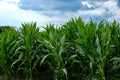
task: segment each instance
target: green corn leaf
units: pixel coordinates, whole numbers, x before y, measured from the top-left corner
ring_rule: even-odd
[[[40,63],[41,66],[43,63],[49,55],[45,55],[42,59]]]
[[[74,60],[77,56],[78,55],[73,55],[69,57],[68,60]]]
[[[62,70],[65,75],[67,80],[67,71],[64,67],[64,69],[62,69]]]

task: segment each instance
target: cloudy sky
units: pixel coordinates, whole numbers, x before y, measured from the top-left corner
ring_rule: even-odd
[[[87,22],[88,21],[92,18],[95,21],[99,21],[103,19],[105,19],[109,21],[113,21],[115,19],[118,21],[120,21],[120,0],[0,0],[0,25],[9,25],[19,27],[22,22],[37,22],[39,26],[45,26],[46,24],[53,23],[57,25],[59,25],[63,24],[67,21],[72,17],[76,17],[80,16],[84,19],[83,20]]]

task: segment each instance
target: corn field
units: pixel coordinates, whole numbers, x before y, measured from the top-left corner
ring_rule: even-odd
[[[112,22],[108,22],[104,20],[101,21],[97,23],[92,21],[92,19],[90,22],[86,23],[79,17],[80,18],[72,19],[63,25],[59,27],[54,26],[54,24],[50,24],[45,27],[43,31],[40,31],[40,30],[36,23],[22,23],[22,27],[18,30],[14,28],[10,27],[9,29],[4,29],[0,35],[0,80],[120,80],[120,25],[115,20]]]

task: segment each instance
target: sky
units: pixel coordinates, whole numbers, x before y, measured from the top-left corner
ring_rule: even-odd
[[[0,0],[0,25],[3,26],[8,25],[16,27],[20,27],[21,25],[21,23],[28,22],[38,22],[36,23],[40,26],[44,26],[50,23],[52,23],[56,25],[61,25],[68,21],[73,17],[73,18],[82,17],[85,22],[89,22],[90,19],[95,20],[93,21],[99,22],[99,21],[104,19],[109,21],[113,21],[115,18],[119,23],[120,19],[120,0]]]

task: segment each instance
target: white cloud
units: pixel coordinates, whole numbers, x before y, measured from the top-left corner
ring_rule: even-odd
[[[103,0],[99,1],[91,2],[93,1],[89,2],[91,1],[84,1],[81,3],[85,6],[90,7],[94,7],[94,9],[92,10],[79,11],[78,14],[80,14],[84,16],[86,15],[87,17],[87,15],[90,16],[102,16],[106,17],[104,16],[108,17],[104,19],[107,19],[109,21],[113,21],[115,19],[120,22],[120,9],[117,4],[118,4],[117,0],[108,0],[106,1]],[[80,13],[84,12],[83,13],[83,14]],[[109,16],[110,15],[112,16]]]
[[[39,23],[41,25],[45,25],[48,21],[49,23],[50,17],[48,17],[38,12],[30,11],[31,10],[27,11],[29,10],[23,10],[18,7],[17,4],[11,3],[7,3],[11,0],[3,0],[5,1],[0,1],[0,14],[1,16],[0,21],[0,25],[9,25],[18,26],[19,25],[20,27],[20,23],[23,22],[30,22],[35,21]],[[10,2],[15,2],[15,0],[13,0]]]
[[[120,9],[117,4],[117,0],[109,0],[111,1],[107,1],[104,5],[102,3],[102,8],[107,8],[108,9],[108,13],[112,15],[112,16],[107,18],[108,21],[113,21],[115,19],[120,22]]]
[[[2,1],[7,2],[17,3],[21,0],[4,0]]]
[[[79,10],[76,12],[71,12],[73,13],[69,12],[67,12],[64,14],[68,17],[76,17],[80,16],[89,18],[92,17],[103,16],[106,12],[106,10],[102,8],[95,8],[97,9],[89,10]],[[86,20],[88,20],[87,18]]]
[[[9,3],[6,1],[0,1],[0,10],[15,10],[19,9],[17,6],[17,4]]]
[[[89,1],[85,1],[81,2],[83,6],[88,6],[86,7],[91,8],[95,6],[91,4],[90,5]]]

